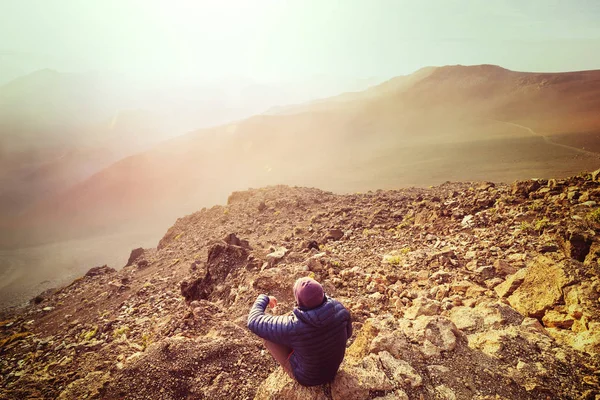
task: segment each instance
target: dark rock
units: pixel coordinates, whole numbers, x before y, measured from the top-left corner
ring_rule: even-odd
[[[87,277],[92,277],[116,272],[116,270],[107,266],[108,265],[103,265],[105,266],[99,266],[91,268],[85,275]]]
[[[584,232],[580,231],[568,231],[566,238],[563,243],[563,247],[566,254],[573,259],[583,262],[588,254],[593,241],[591,237]]]
[[[197,278],[189,281],[187,280],[180,282],[180,290],[182,295],[187,302],[198,300],[207,299],[211,292],[210,287],[205,276],[202,278]]]
[[[217,243],[209,251],[205,272],[204,276],[190,278],[181,282],[180,287],[181,294],[189,302],[196,300],[208,299],[215,286],[224,282],[228,275],[243,268],[246,264],[248,257],[248,252],[245,248],[233,245]]]
[[[538,251],[543,254],[546,253],[555,252],[559,250],[558,246],[554,244],[543,244],[538,247]]]
[[[479,277],[483,280],[491,279],[495,275],[495,271],[494,267],[490,266],[484,266],[477,268],[475,271]]]
[[[248,240],[239,239],[234,233],[230,234],[224,238],[224,241],[229,245],[237,246],[245,248],[250,249],[250,248]]]
[[[31,304],[39,304],[48,299],[55,293],[56,293],[57,289],[55,288],[51,288],[44,291],[36,296],[32,299],[30,301]]]
[[[131,251],[129,258],[126,265],[124,266],[130,266],[144,254],[144,249],[142,248],[136,248]]]
[[[261,212],[265,210],[267,208],[265,202],[263,201],[261,201],[258,206],[258,211]]]
[[[309,241],[306,247],[310,250],[310,249],[314,249],[319,250],[319,244],[318,242],[313,240],[314,241]]]

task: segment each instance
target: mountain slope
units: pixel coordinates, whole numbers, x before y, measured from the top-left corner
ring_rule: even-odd
[[[59,225],[66,235],[78,235],[110,230],[123,221],[139,221],[149,214],[170,219],[222,199],[232,190],[275,183],[316,186],[337,191],[357,191],[404,186],[424,186],[450,180],[489,179],[495,181],[509,181],[520,178],[568,175],[597,168],[599,160],[595,153],[583,152],[569,145],[559,146],[543,135],[560,132],[566,138],[570,132],[597,131],[600,126],[600,70],[556,74],[524,73],[511,71],[495,66],[466,66],[455,66],[423,69],[411,76],[397,78],[361,93],[310,104],[296,112],[257,116],[232,124],[200,131],[166,142],[147,152],[133,156],[110,167],[58,197],[40,203],[12,226],[39,232],[41,237],[49,237],[48,227]]]
[[[387,395],[408,399],[482,398],[532,399],[559,398],[593,398],[600,393],[598,377],[600,346],[600,298],[599,241],[593,230],[599,228],[600,185],[597,173],[573,178],[515,182],[512,186],[481,182],[450,183],[427,189],[407,189],[343,195],[313,189],[278,186],[232,193],[226,206],[215,206],[178,219],[155,248],[133,250],[127,266],[119,271],[98,266],[66,287],[39,295],[28,307],[1,315],[0,348],[2,352],[0,394],[3,398],[204,399],[372,399]],[[355,332],[336,380],[329,386],[306,389],[293,384],[262,350],[262,342],[245,328],[248,309],[259,293],[270,293],[279,299],[274,315],[282,315],[293,309],[292,285],[296,278],[312,274],[323,284],[326,292],[341,301],[351,312]]]
[[[144,150],[166,137],[162,123],[158,116],[143,110],[125,110],[121,109],[131,100],[125,95],[117,95],[116,84],[108,85],[106,81],[85,75],[61,73],[50,70],[41,70],[20,78],[0,87],[0,221],[19,213],[42,199],[52,197],[123,157]]]

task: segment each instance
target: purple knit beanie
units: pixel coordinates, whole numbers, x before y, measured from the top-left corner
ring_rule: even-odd
[[[309,277],[298,278],[293,287],[294,295],[299,307],[310,309],[317,307],[323,303],[324,293],[322,286],[315,280]]]

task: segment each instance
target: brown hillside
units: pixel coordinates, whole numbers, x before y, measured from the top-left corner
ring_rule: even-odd
[[[273,115],[259,115],[237,123],[193,133],[164,143],[150,151],[133,156],[117,163],[55,198],[43,200],[14,224],[12,232],[22,231],[25,235],[11,234],[12,241],[90,234],[97,231],[110,231],[119,224],[147,221],[148,217],[171,218],[223,199],[232,190],[278,183],[319,187],[340,192],[361,191],[371,189],[438,184],[446,180],[481,180],[504,181],[535,177],[568,176],[583,170],[595,170],[599,164],[598,154],[569,146],[568,132],[595,132],[600,128],[600,71],[544,74],[515,72],[494,65],[454,66],[424,69],[410,76],[397,78],[361,93],[350,94]],[[547,134],[562,134],[561,146],[547,138]]]

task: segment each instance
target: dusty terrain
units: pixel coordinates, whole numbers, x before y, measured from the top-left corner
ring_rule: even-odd
[[[600,241],[596,234],[600,225],[600,187],[598,171],[567,179],[531,180],[505,185],[482,182],[448,183],[433,187],[338,195],[315,189],[280,186],[231,193],[226,206],[215,206],[178,219],[155,248],[133,250],[126,267],[118,271],[98,266],[66,287],[40,294],[26,308],[5,313],[0,320],[0,398],[77,399],[85,398],[126,399],[374,399],[600,399]],[[284,376],[245,325],[247,313],[256,295],[267,292],[278,297],[279,305],[273,312],[281,315],[293,309],[291,287],[296,278],[310,274],[322,282],[328,293],[341,301],[351,312],[356,328],[341,369],[334,383],[311,389],[300,388]]]

